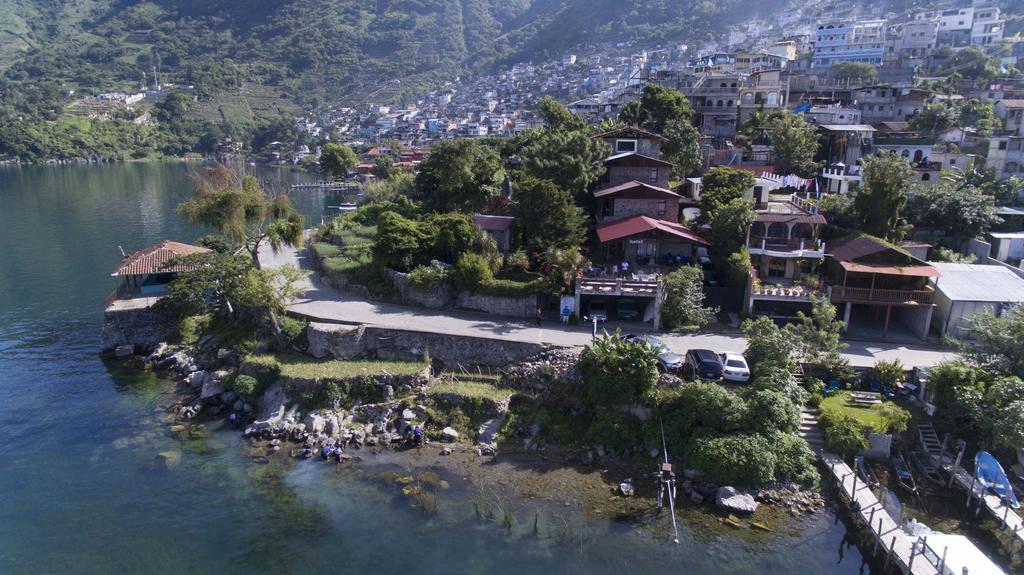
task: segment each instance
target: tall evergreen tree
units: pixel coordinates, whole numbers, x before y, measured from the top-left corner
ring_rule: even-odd
[[[913,171],[906,159],[893,153],[865,159],[863,170],[863,188],[857,192],[853,203],[858,216],[860,230],[891,241],[900,241],[905,235],[905,224],[901,217],[907,202],[907,192]]]

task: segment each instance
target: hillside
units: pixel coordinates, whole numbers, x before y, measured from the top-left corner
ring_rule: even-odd
[[[200,104],[189,111],[190,117],[219,125],[229,133],[248,133],[265,121],[324,105],[355,104],[372,95],[376,99],[395,99],[418,92],[456,75],[488,71],[514,62],[547,60],[582,45],[638,40],[650,45],[679,40],[696,44],[729,23],[752,15],[739,0],[630,0],[99,0],[0,0],[0,113],[34,119],[60,114],[46,90],[79,95],[135,90],[145,81],[195,85]]]

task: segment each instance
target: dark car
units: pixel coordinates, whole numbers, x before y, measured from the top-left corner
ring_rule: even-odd
[[[616,315],[619,320],[629,321],[638,319],[640,315],[640,310],[635,300],[629,299],[622,299],[617,301],[616,310]]]
[[[702,349],[694,349],[687,352],[685,358],[686,373],[693,379],[716,381],[722,379],[723,367],[719,357],[716,353],[710,350]]]
[[[659,369],[666,372],[675,372],[681,368],[684,364],[683,357],[669,350],[658,338],[648,335],[626,334],[623,339],[631,343],[646,343],[652,346],[658,353]]]
[[[592,321],[595,317],[597,321],[602,322],[607,321],[608,317],[605,303],[600,301],[594,301],[590,303],[588,310],[588,321]]]
[[[705,286],[716,287],[720,285],[720,283],[715,266],[711,262],[700,263],[703,273]]]

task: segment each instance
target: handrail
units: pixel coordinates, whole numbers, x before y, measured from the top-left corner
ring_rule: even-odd
[[[934,289],[918,290],[901,290],[870,288],[861,288],[838,286],[832,286],[830,291],[832,300],[849,300],[894,303],[904,303],[911,302],[925,304],[931,304],[934,298]]]

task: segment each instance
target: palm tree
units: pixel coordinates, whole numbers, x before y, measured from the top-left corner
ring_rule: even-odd
[[[546,250],[543,256],[543,268],[545,276],[549,282],[561,292],[568,290],[573,280],[579,276],[583,270],[590,266],[590,262],[580,251],[577,247],[562,249],[553,247]]]

